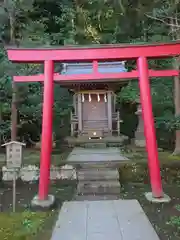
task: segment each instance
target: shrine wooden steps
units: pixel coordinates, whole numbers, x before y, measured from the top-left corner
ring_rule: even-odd
[[[88,131],[93,129],[95,131],[99,130],[106,131],[107,133],[108,129],[108,119],[104,119],[106,120],[94,121],[83,121],[83,131],[84,133],[88,132]]]

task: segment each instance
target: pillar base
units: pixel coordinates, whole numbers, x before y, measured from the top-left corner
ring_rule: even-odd
[[[40,200],[37,194],[32,200],[31,202],[31,206],[34,208],[48,209],[53,207],[55,203],[55,197],[52,195],[48,195],[47,199],[45,200]]]
[[[153,203],[168,203],[172,200],[171,199],[168,195],[164,194],[163,197],[159,198],[155,198],[152,193],[153,192],[147,192],[149,193],[145,193],[145,196],[147,200]]]

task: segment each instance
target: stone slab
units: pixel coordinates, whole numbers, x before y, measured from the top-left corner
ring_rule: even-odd
[[[120,149],[116,148],[111,147],[113,148],[98,149],[95,149],[91,150],[93,149],[89,149],[79,148],[77,147],[73,149],[71,153],[72,155],[75,154],[79,154],[79,153],[83,154],[92,153],[93,150],[93,153],[100,153],[104,154],[115,153],[120,153]]]
[[[78,184],[77,189],[77,193],[80,194],[84,193],[85,194],[120,194],[120,182],[118,181],[80,181]]]
[[[97,149],[92,149],[74,148],[72,151],[69,155],[67,159],[67,162],[72,163],[78,163],[95,162],[103,162],[116,161],[114,162],[121,161],[125,161],[129,160],[129,159],[121,154],[120,149],[111,147],[113,148]]]
[[[86,148],[106,148],[106,143],[85,143],[84,146]]]
[[[109,195],[105,194],[107,195],[99,195],[96,194],[92,195],[76,195],[74,200],[79,201],[88,201],[86,200],[91,201],[107,200],[116,200],[120,199],[120,196],[118,195],[113,194]]]
[[[140,205],[137,200],[106,200],[104,201],[79,201],[65,202],[62,207],[59,214],[55,227],[53,231],[51,240],[107,240],[111,239],[116,240],[160,240]]]
[[[79,202],[75,201],[77,202],[65,202],[61,208],[59,216],[52,234],[52,240],[86,240],[87,232],[86,233],[87,223],[88,211],[86,202]]]
[[[74,137],[66,137],[66,141],[70,143],[70,144],[87,143],[108,143],[106,144],[111,143],[118,143],[122,145],[123,142],[129,139],[127,138],[129,137],[122,135],[120,136],[105,136],[104,138],[100,139],[90,139],[86,136],[79,136],[78,138]]]
[[[119,173],[117,169],[81,169],[77,171],[77,177],[79,181],[86,180],[118,180],[119,182]]]

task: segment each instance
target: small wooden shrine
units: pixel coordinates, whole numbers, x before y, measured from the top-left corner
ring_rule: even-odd
[[[62,86],[67,87],[73,92],[73,109],[71,113],[71,137],[78,137],[85,136],[89,139],[101,139],[108,136],[120,136],[120,112],[116,108],[116,95],[115,91],[120,88],[121,85],[116,83],[111,80],[105,80],[104,82],[102,78],[99,82],[92,83],[91,80],[87,81],[78,81],[72,83],[66,82]],[[92,73],[93,69],[92,63],[68,63],[70,64],[65,64],[61,74],[67,75],[84,74],[88,74]],[[99,62],[97,69],[99,73],[111,73],[126,72],[125,62]]]

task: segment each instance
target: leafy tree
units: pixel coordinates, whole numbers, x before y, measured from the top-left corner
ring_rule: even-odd
[[[18,137],[26,140],[30,138],[34,140],[40,139],[40,131],[36,130],[41,128],[41,119],[42,97],[43,85],[39,83],[25,83],[16,85],[11,81],[11,77],[15,74],[28,75],[43,72],[43,66],[35,64],[23,64],[19,65],[10,63],[7,59],[4,46],[11,44],[18,46],[24,46],[28,47],[41,46],[74,44],[109,43],[136,43],[168,41],[172,39],[179,39],[179,0],[156,0],[152,1],[144,0],[129,0],[125,1],[119,0],[112,1],[108,0],[64,0],[60,1],[56,0],[52,1],[44,0],[40,1],[36,0],[24,1],[26,0],[3,0],[0,6],[0,18],[1,22],[0,31],[0,115],[1,128],[0,126],[1,139],[5,140],[10,138],[10,129],[11,99],[12,97],[12,114],[14,121],[13,126],[17,126]],[[175,97],[179,94],[179,79],[175,79],[173,84],[172,78],[166,79],[151,79],[151,87],[153,99],[153,109],[157,128],[160,135],[158,135],[160,140],[162,133],[168,132],[170,139],[174,131],[180,129],[179,120],[179,109],[180,109],[178,97],[176,97],[176,108],[174,108],[174,102],[173,89],[174,87]],[[65,127],[71,107],[71,96],[68,91],[62,88],[58,85],[55,85],[54,124],[54,132],[58,133],[56,138],[60,138],[68,134],[69,129]],[[129,82],[126,86],[119,90],[118,95],[117,102],[121,104],[128,103],[134,106],[139,102],[139,89],[138,82],[133,80]],[[153,69],[165,69],[172,68],[172,64],[178,68],[178,60],[173,61],[171,60],[157,60],[149,61],[149,67]],[[128,69],[134,69],[136,65],[135,62],[127,62]],[[55,71],[60,71],[62,64],[56,64]],[[176,135],[176,147],[175,152],[178,153],[178,135]],[[16,129],[13,134],[11,130],[11,135],[16,136]],[[158,94],[160,90],[162,94]]]

